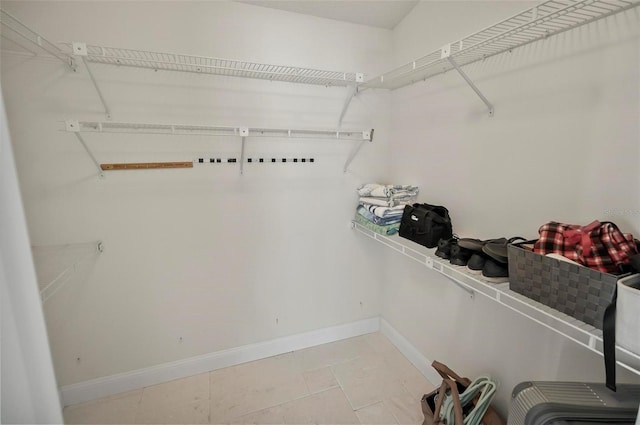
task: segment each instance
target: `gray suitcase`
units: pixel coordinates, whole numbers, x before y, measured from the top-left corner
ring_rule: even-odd
[[[640,402],[640,385],[618,384],[616,392],[611,391],[604,384],[596,383],[531,381],[518,384],[512,392],[511,403],[507,425],[521,425],[600,424],[635,424]]]

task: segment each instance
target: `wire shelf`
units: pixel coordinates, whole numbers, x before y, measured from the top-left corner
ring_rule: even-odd
[[[96,258],[103,250],[103,246],[100,241],[92,242],[78,243],[59,245],[35,245],[31,247],[34,264],[36,270],[41,298],[44,303],[65,286],[83,263]]]
[[[150,69],[247,78],[325,86],[339,86],[343,87],[356,84],[359,79],[357,73],[340,72],[280,65],[265,64],[228,59],[215,58],[189,55],[97,46],[86,46],[87,50],[85,58],[87,62],[94,63]],[[64,45],[73,53],[73,46],[70,42]]]
[[[215,126],[167,124],[133,123],[103,121],[78,121],[68,120],[66,124],[66,131],[86,133],[114,133],[147,134],[183,135],[206,136],[267,137],[301,139],[364,140],[371,140],[371,131],[347,131],[300,129],[254,128],[247,128],[223,126]]]
[[[70,67],[75,68],[75,62],[72,56],[68,54],[39,34],[31,29],[16,18],[4,10],[0,8],[0,23],[5,31],[2,31],[2,37],[18,46],[23,50],[21,53],[27,53],[33,55],[37,55],[43,52],[60,60]]]
[[[447,45],[450,49],[449,56],[459,65],[466,65],[551,36],[640,5],[640,0],[549,0],[539,5]],[[370,88],[397,89],[451,70],[453,66],[442,52],[441,48],[422,57],[362,83],[361,88]]]
[[[352,220],[351,225],[353,229],[404,255],[428,268],[440,273],[456,283],[468,292],[480,294],[546,328],[598,354],[603,355],[603,342],[602,331],[592,326],[526,297],[509,289],[509,283],[495,284],[484,280],[480,277],[468,273],[466,267],[452,265],[447,261],[435,256],[435,249],[428,249],[396,235],[390,237],[376,233]],[[616,345],[616,363],[635,374],[640,375],[640,354],[633,353]]]

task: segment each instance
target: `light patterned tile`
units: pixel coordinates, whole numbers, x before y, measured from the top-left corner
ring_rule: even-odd
[[[211,392],[210,405],[211,422],[229,422],[246,415],[255,412],[306,396],[310,393],[296,359],[293,353],[261,360],[210,373]]]
[[[70,424],[115,424],[134,423],[135,416],[143,391],[142,389],[132,391],[115,395],[101,399],[66,407],[63,412],[65,423]]]
[[[303,370],[309,371],[349,361],[365,353],[372,352],[371,348],[363,338],[351,338],[306,349],[294,352],[298,359]]]
[[[209,373],[205,373],[144,388],[140,404],[141,409],[145,410],[149,408],[151,409],[157,406],[178,405],[189,404],[209,399]]]
[[[383,402],[377,403],[360,409],[355,412],[361,424],[365,425],[369,424],[374,425],[394,425],[398,423],[393,415]]]
[[[344,394],[339,388],[334,388],[326,391],[311,395],[307,397],[284,404],[281,406],[284,417],[285,424],[359,424],[359,420]]]
[[[397,351],[397,349],[391,342],[387,337],[380,332],[375,332],[364,336],[365,340],[373,350],[375,352],[379,354],[384,354],[390,351]]]
[[[424,418],[421,408],[420,398],[414,396],[404,389],[388,397],[384,400],[384,404],[396,419],[397,423],[401,425],[410,425],[421,424]]]
[[[209,424],[209,400],[199,400],[195,402],[184,404],[171,403],[166,405],[151,405],[141,406],[136,415],[135,424]]]
[[[355,359],[349,362],[337,365],[332,367],[335,376],[354,409],[357,410],[363,407],[380,402],[393,395],[407,390],[405,390],[398,376],[393,374],[380,356],[374,355],[367,355]]]
[[[284,425],[284,417],[283,410],[281,406],[278,406],[266,409],[265,409],[234,419],[231,423],[238,424],[247,424]]]
[[[312,394],[332,388],[339,386],[329,366],[324,368],[312,371],[306,372],[303,375],[309,389]]]
[[[417,396],[430,392],[434,387],[411,362],[398,351],[394,350],[395,351],[389,351],[384,354],[384,358],[385,362],[393,373],[397,376],[402,383],[409,392]]]

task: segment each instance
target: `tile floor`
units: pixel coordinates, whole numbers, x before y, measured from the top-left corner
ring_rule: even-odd
[[[422,424],[420,397],[434,388],[407,359],[380,333],[375,333],[298,351],[111,396],[101,399],[66,407],[64,413],[66,424],[335,424]]]

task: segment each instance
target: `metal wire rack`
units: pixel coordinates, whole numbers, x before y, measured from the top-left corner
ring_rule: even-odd
[[[56,58],[75,70],[75,62],[72,56],[68,54],[39,34],[24,24],[16,18],[4,10],[0,8],[0,23],[4,31],[2,31],[2,38],[10,41],[21,48],[21,53],[27,53],[33,55],[37,55],[43,52]]]
[[[466,267],[452,265],[447,261],[435,256],[434,249],[428,249],[396,235],[392,236],[387,236],[376,233],[352,220],[351,225],[353,229],[378,242],[421,264],[426,268],[438,272],[449,279],[472,297],[478,294],[491,300],[504,307],[509,309],[583,347],[602,356],[604,351],[602,331],[592,326],[526,297],[509,289],[509,283],[494,284],[467,272]],[[633,353],[620,346],[616,346],[616,359],[617,364],[640,376],[640,354]]]
[[[301,129],[259,128],[216,126],[169,124],[132,123],[103,121],[78,121],[68,120],[66,124],[66,130],[73,132],[108,133],[160,134],[176,135],[259,137],[270,137],[299,139],[306,138],[313,139],[370,141],[371,137],[371,131],[357,131],[347,130],[343,131],[327,130]]]
[[[454,63],[458,65],[466,65],[551,36],[640,5],[640,0],[550,0],[447,45],[422,57],[369,80],[361,85],[361,89],[370,88],[397,89],[448,71],[455,67]]]
[[[348,157],[344,167],[344,172],[364,143],[372,141],[374,129],[367,131],[345,131],[301,129],[254,128],[242,127],[214,126],[169,124],[130,123],[103,121],[88,121],[66,120],[65,125],[65,130],[74,133],[97,169],[100,177],[104,177],[104,170],[109,168],[104,168],[98,161],[80,133],[117,133],[183,135],[214,136],[235,136],[241,139],[240,166],[240,172],[243,174],[245,149],[245,140],[250,137],[264,137],[323,140],[354,140],[360,142]]]
[[[228,59],[149,51],[87,45],[85,54],[84,48],[67,42],[65,46],[70,50],[70,54],[78,54],[80,50],[87,62],[93,63],[161,70],[239,77],[325,86],[349,86],[363,80],[362,74],[314,69],[290,66],[266,64]]]

